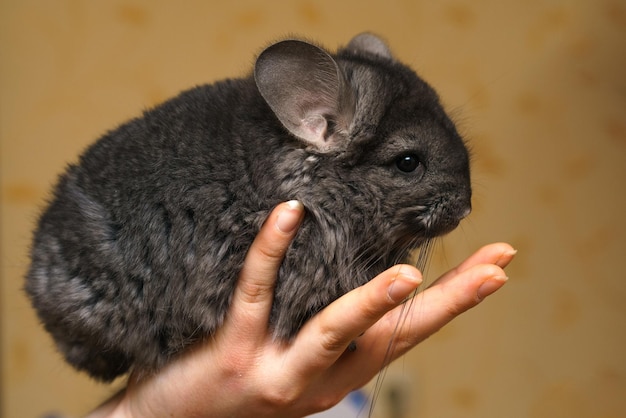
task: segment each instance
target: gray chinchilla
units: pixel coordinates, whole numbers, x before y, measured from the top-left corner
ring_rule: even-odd
[[[445,113],[434,90],[406,66],[395,60],[385,43],[373,34],[360,34],[334,55],[306,41],[286,40],[271,45],[259,55],[252,75],[193,88],[111,131],[94,143],[61,177],[35,231],[25,289],[44,325],[69,363],[104,382],[129,371],[152,372],[193,343],[211,335],[224,321],[247,249],[272,208],[282,201],[297,199],[305,205],[306,216],[280,267],[270,324],[274,337],[285,341],[294,336],[306,320],[341,295],[361,285],[394,264],[402,261],[425,240],[451,231],[469,213],[471,193],[468,151],[453,123]]]

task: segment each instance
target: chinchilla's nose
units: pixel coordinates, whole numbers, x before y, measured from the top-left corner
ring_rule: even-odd
[[[472,211],[471,202],[468,202],[468,203],[465,209],[460,215],[460,219],[463,219],[470,215],[471,211]]]

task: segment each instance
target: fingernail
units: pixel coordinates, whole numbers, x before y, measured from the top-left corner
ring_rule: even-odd
[[[500,288],[508,281],[508,277],[504,276],[495,276],[488,279],[484,282],[482,284],[477,291],[477,297],[481,300],[492,294]]]
[[[287,207],[280,212],[276,221],[276,225],[279,230],[284,233],[290,233],[294,231],[297,227],[299,225],[304,207],[301,202],[296,200],[292,200],[285,203]]]
[[[494,263],[500,267],[504,268],[511,260],[517,253],[517,249],[512,249],[504,252],[500,257],[500,258]]]
[[[388,288],[388,297],[395,303],[401,302],[409,296],[421,283],[421,277],[409,273],[399,271],[397,275],[392,280]]]

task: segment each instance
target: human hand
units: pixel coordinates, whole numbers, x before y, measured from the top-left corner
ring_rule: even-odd
[[[391,359],[397,358],[463,312],[475,306],[505,283],[506,276],[502,269],[512,260],[515,252],[507,243],[493,244],[482,248],[421,293],[418,312],[402,311],[400,305],[421,283],[421,273],[410,265],[397,265],[384,272],[366,284],[341,297],[311,319],[290,343],[274,341],[268,327],[274,281],[283,256],[303,216],[302,205],[292,202],[279,205],[272,213],[257,236],[247,255],[229,313],[224,324],[213,337],[193,348],[152,376],[141,378],[131,376],[126,389],[91,414],[89,418],[102,417],[300,417],[329,408],[338,402],[349,392],[367,383],[385,363],[390,338],[396,339]],[[396,332],[396,326],[401,315],[415,315],[414,321],[410,319]],[[354,340],[358,349],[346,350]]]

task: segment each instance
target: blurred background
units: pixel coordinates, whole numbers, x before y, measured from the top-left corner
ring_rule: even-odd
[[[53,410],[77,418],[113,393],[122,384],[99,385],[70,369],[60,359],[21,291],[32,227],[58,174],[88,145],[107,130],[191,86],[249,73],[256,54],[269,42],[296,33],[334,49],[365,29],[384,36],[397,57],[414,68],[436,88],[473,149],[474,212],[457,231],[440,241],[428,272],[429,282],[487,242],[508,241],[520,251],[508,270],[510,280],[503,290],[429,339],[391,367],[380,397],[378,417],[591,417],[614,418],[626,416],[626,277],[620,264],[626,256],[626,9],[625,0],[534,0],[520,1],[466,0],[369,2],[364,0],[240,1],[234,2],[133,0],[83,1],[0,0],[1,278],[1,417],[40,417]],[[394,398],[400,406],[387,405]]]

